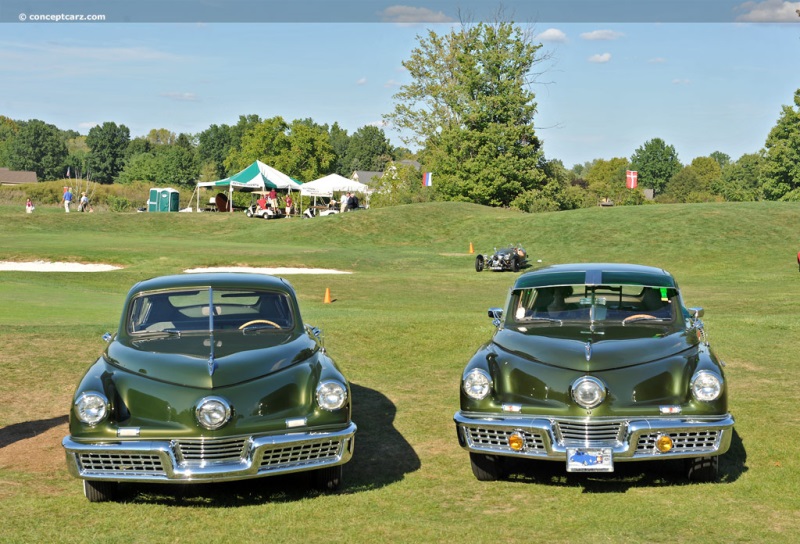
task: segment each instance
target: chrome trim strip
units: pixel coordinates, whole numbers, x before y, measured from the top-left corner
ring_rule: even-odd
[[[515,415],[503,413],[467,413],[459,411],[454,416],[459,444],[468,451],[528,458],[566,461],[566,448],[580,445],[611,448],[615,460],[620,462],[661,459],[672,459],[719,455],[725,453],[730,447],[734,419],[732,415],[705,417],[684,416],[673,418],[652,417],[632,418],[567,418]],[[557,428],[558,423],[576,425],[582,424],[604,426],[619,424],[621,429],[620,436],[614,440],[593,440],[579,441],[562,439]],[[493,438],[502,434],[523,431],[537,438],[537,446],[517,452]],[[674,434],[680,446],[667,453],[662,453],[648,446],[651,435],[666,434]],[[476,441],[471,438],[475,433],[483,433],[493,440]]]
[[[187,483],[194,482],[232,481],[281,474],[292,473],[345,464],[352,458],[356,425],[352,422],[343,430],[327,432],[302,432],[249,438],[250,444],[242,458],[231,462],[187,463],[177,459],[173,440],[145,440],[119,441],[111,443],[84,443],[73,440],[71,436],[64,437],[62,444],[65,449],[68,469],[72,476],[89,480]],[[91,455],[118,469],[88,470],[81,467],[80,455]],[[334,450],[332,443],[336,443],[336,455],[324,455],[314,459],[313,452],[307,455],[301,450],[313,450],[317,444],[325,453]],[[262,467],[262,459],[271,455],[270,461]],[[276,450],[278,461],[273,464]]]

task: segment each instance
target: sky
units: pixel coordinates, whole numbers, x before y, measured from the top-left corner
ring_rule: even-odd
[[[267,0],[142,0],[122,3],[105,0],[4,0],[0,10],[0,115],[19,120],[37,119],[86,135],[91,127],[109,121],[128,126],[134,138],[157,128],[196,134],[215,124],[235,124],[240,115],[280,116],[287,120],[310,118],[319,123],[338,123],[351,134],[365,125],[382,126],[393,145],[404,145],[399,135],[382,117],[394,109],[394,94],[412,81],[402,65],[429,30],[444,35],[465,20],[513,20],[530,31],[541,48],[534,91],[538,108],[534,121],[547,158],[561,160],[567,167],[593,160],[629,157],[646,142],[656,137],[675,147],[683,164],[718,150],[735,159],[763,148],[767,135],[800,86],[800,4],[778,0],[616,0],[510,0],[501,5],[489,0],[296,0],[292,2]],[[105,21],[77,22],[77,16]]]

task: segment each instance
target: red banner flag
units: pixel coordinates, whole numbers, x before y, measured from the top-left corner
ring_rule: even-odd
[[[638,185],[638,171],[626,171],[626,187],[629,189],[635,189]]]

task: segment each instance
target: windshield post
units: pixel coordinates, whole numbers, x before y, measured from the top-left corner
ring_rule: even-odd
[[[209,375],[213,377],[216,365],[214,357],[214,347],[215,343],[214,338],[214,315],[213,292],[213,288],[209,286],[209,306],[208,310],[209,318],[210,353],[208,361],[208,367]]]

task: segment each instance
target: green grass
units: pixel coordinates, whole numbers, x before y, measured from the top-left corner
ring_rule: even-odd
[[[240,214],[64,214],[60,208],[41,206],[29,217],[17,206],[0,206],[0,260],[42,260],[113,263],[125,268],[103,273],[0,273],[0,506],[4,512],[0,542],[180,542],[200,537],[203,541],[328,542],[447,542],[552,541],[793,542],[800,527],[800,463],[792,439],[799,429],[797,344],[800,334],[796,254],[800,246],[800,204],[762,203],[641,206],[532,215],[465,204],[431,203],[304,220],[259,221]],[[63,423],[77,379],[104,348],[99,335],[116,327],[126,290],[138,280],[194,267],[231,265],[322,267],[353,271],[352,275],[287,275],[297,290],[305,321],[323,328],[327,348],[353,382],[354,418],[359,427],[354,460],[345,467],[345,486],[335,495],[308,492],[302,475],[213,486],[158,486],[129,489],[122,503],[90,504],[82,495],[80,482],[67,475],[55,426]],[[459,373],[470,356],[493,332],[485,309],[502,305],[515,274],[473,271],[470,242],[478,253],[518,241],[542,264],[576,261],[632,262],[663,267],[676,274],[688,305],[704,306],[711,344],[726,363],[732,410],[737,420],[733,449],[722,460],[722,482],[692,485],[660,464],[627,464],[610,476],[566,475],[561,464],[532,464],[511,482],[479,483],[470,472],[468,455],[457,446],[452,415],[458,408]],[[40,466],[24,461],[25,452],[43,460]],[[334,303],[322,304],[325,288],[330,288]]]

